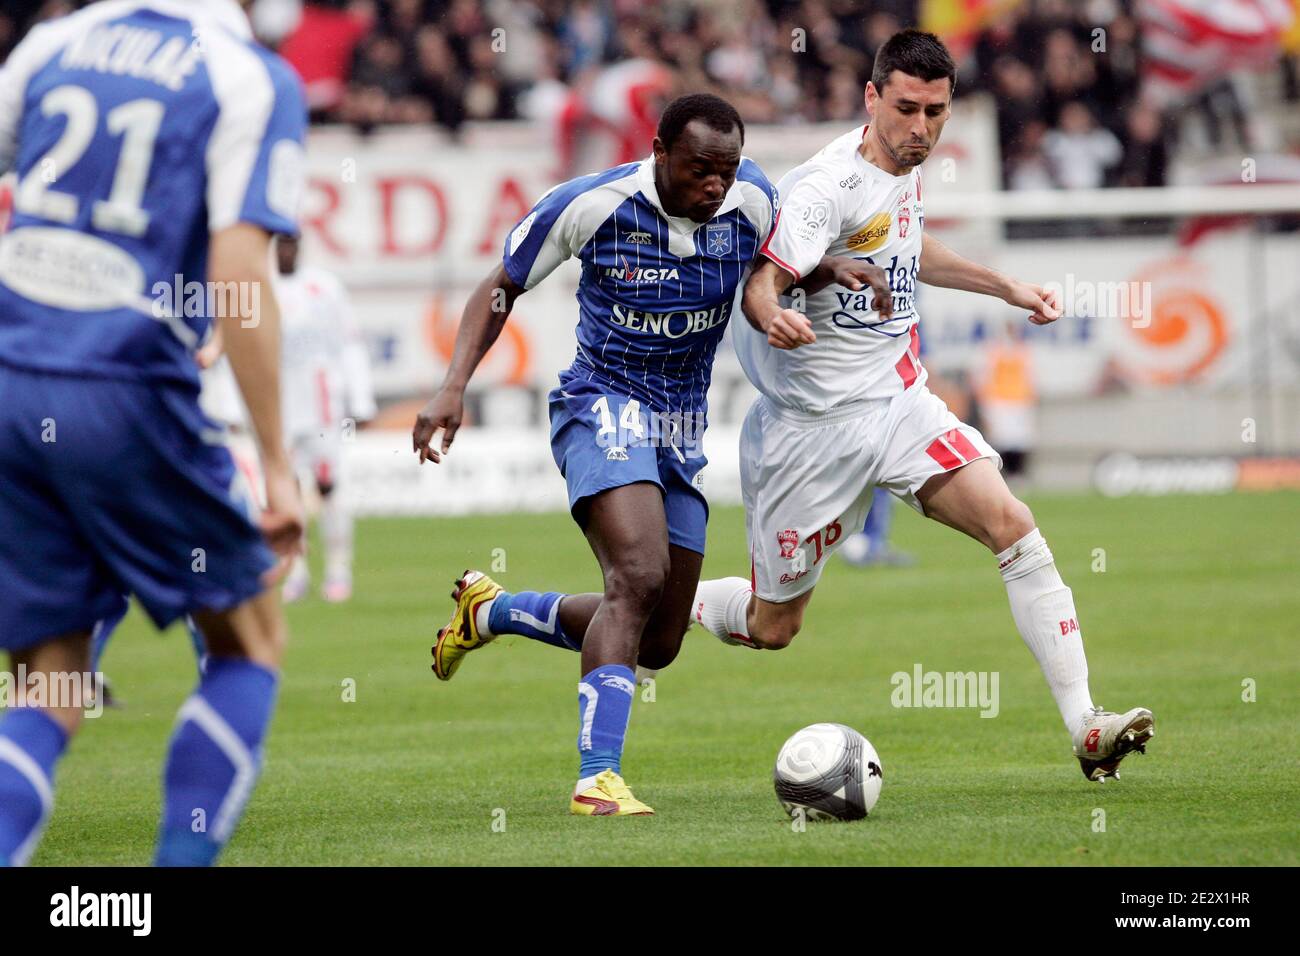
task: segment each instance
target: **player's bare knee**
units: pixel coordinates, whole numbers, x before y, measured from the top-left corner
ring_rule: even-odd
[[[751,639],[759,649],[772,650],[780,650],[789,646],[799,632],[801,625],[801,619],[790,617],[782,617],[766,622],[759,628],[751,631]]]
[[[288,632],[287,625],[281,615],[272,621],[268,622],[257,640],[251,646],[248,655],[249,659],[269,669],[279,671],[287,646]]]
[[[999,512],[997,526],[991,535],[993,551],[997,552],[1004,550],[1030,533],[1036,526],[1034,516],[1028,506],[1013,496],[1008,496]]]
[[[680,651],[681,643],[679,638],[676,642],[658,643],[652,646],[642,646],[638,654],[637,662],[639,666],[651,670],[661,670],[669,666],[675,659]]]
[[[215,657],[231,657],[244,658],[272,670],[278,670],[283,658],[288,636],[287,626],[275,591],[269,591],[235,608],[220,612],[196,612],[195,617],[210,654]]]
[[[658,605],[667,582],[669,571],[669,562],[666,553],[660,560],[656,554],[630,554],[620,559],[606,576],[605,601],[623,605],[636,614],[647,617]]]

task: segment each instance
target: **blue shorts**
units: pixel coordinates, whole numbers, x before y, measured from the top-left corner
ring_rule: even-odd
[[[177,386],[53,375],[0,365],[0,649],[20,650],[70,632],[86,631],[120,605],[123,593],[133,593],[160,629],[192,609],[229,609],[262,592],[260,577],[274,561],[253,520],[253,504],[240,492],[230,452],[218,442],[219,429],[199,411],[196,393]]]
[[[594,382],[569,381],[550,393],[551,446],[554,458],[567,483],[570,508],[579,525],[585,525],[584,502],[600,492],[638,482],[653,482],[663,494],[670,544],[704,554],[708,506],[700,489],[703,468],[707,463],[699,444],[704,425],[693,427],[693,420],[674,420]]]

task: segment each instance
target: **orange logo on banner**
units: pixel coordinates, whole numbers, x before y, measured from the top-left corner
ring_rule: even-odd
[[[531,351],[526,333],[517,322],[507,321],[502,330],[502,334],[486,354],[484,361],[503,360],[507,363],[505,372],[498,384],[527,386],[531,381]],[[441,296],[434,295],[426,319],[426,338],[433,353],[445,364],[449,364],[453,355],[459,322],[447,316]]]
[[[1207,286],[1205,266],[1188,257],[1176,257],[1148,267],[1135,277],[1129,286],[1141,289],[1150,284],[1150,316],[1135,316],[1130,302],[1130,315],[1125,317],[1140,348],[1124,357],[1134,360],[1136,376],[1154,384],[1169,385],[1191,381],[1213,365],[1226,348],[1230,338],[1229,323],[1219,299]]]

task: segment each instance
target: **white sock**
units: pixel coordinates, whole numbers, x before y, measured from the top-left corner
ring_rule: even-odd
[[[300,554],[293,558],[290,568],[285,580],[286,584],[300,585],[305,588],[310,585],[310,567],[304,555]]]
[[[353,553],[353,516],[343,503],[337,487],[331,494],[323,497],[320,510],[321,529],[325,552],[326,579],[351,576]]]
[[[747,624],[747,613],[752,593],[749,581],[737,576],[714,580],[700,581],[697,587],[693,618],[725,644],[755,647],[749,635]]]
[[[1040,665],[1067,729],[1073,736],[1081,726],[1085,713],[1093,707],[1088,686],[1088,667],[1071,591],[1064,584],[1055,566],[1053,557],[1040,531],[1036,528],[996,557],[1005,583],[1014,620],[1023,639]]]
[[[488,637],[496,636],[489,626],[491,608],[495,604],[496,597],[479,605],[475,613],[475,622],[478,630],[483,636]]]

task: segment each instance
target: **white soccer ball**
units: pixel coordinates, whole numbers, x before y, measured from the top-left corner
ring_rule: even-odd
[[[848,726],[836,723],[818,723],[799,730],[786,741],[777,757],[773,775],[777,798],[788,813],[794,816],[801,811],[814,820],[857,820],[866,817],[878,801],[883,781],[881,762],[872,744],[862,735]]]

